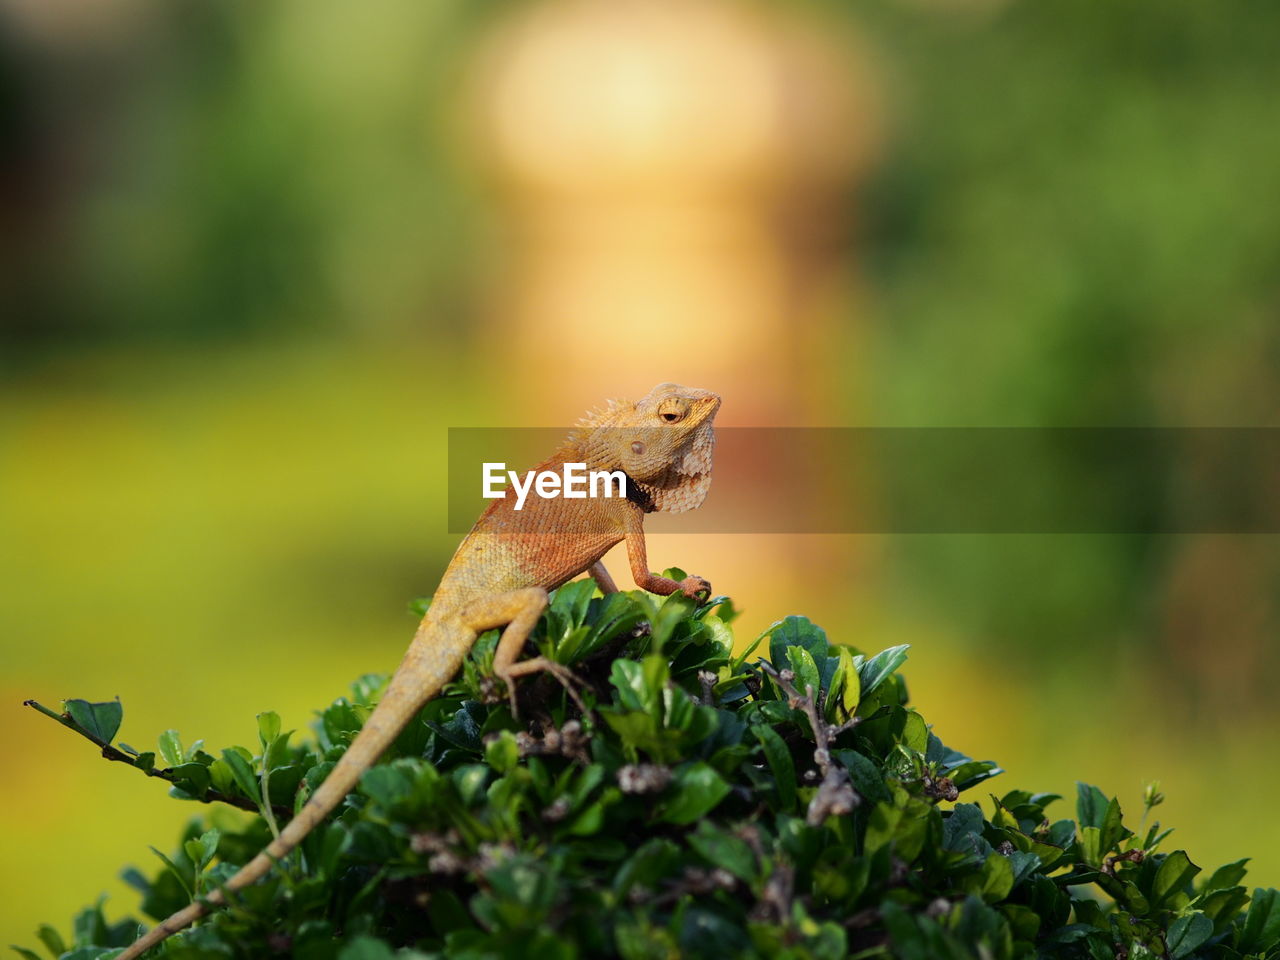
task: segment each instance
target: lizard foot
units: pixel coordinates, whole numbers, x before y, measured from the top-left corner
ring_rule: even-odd
[[[499,676],[506,683],[513,717],[519,719],[519,713],[515,679],[528,673],[544,672],[550,674],[562,685],[581,713],[585,715],[589,712],[587,707],[575,688],[581,682],[570,669],[544,657],[535,657],[512,665]]]
[[[679,586],[681,591],[685,596],[696,600],[700,604],[705,603],[712,595],[710,582],[698,576],[689,576],[680,582]]]

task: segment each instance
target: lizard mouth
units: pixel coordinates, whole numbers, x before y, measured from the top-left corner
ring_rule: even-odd
[[[686,421],[689,426],[697,426],[711,419],[718,410],[721,403],[721,397],[715,394],[706,394],[706,395],[693,399],[690,414]]]

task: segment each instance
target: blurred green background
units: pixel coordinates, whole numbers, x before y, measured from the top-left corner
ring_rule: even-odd
[[[168,800],[158,785],[105,764],[72,736],[18,706],[24,698],[123,698],[125,740],[143,748],[168,726],[212,744],[253,741],[252,714],[272,707],[298,729],[360,673],[392,667],[412,630],[405,601],[430,590],[455,543],[445,532],[445,427],[524,423],[502,383],[523,359],[494,349],[492,303],[502,284],[503,205],[487,187],[467,125],[471,70],[487,36],[538,3],[188,4],[6,1],[0,3],[0,608],[6,789],[0,793],[0,941],[29,943],[36,922],[66,923],[71,910],[105,892],[114,916],[136,908],[116,871],[172,844],[179,823],[204,809]],[[837,322],[860,333],[826,350],[862,371],[827,396],[832,422],[896,425],[1276,425],[1280,401],[1280,57],[1280,6],[1259,2],[1006,0],[833,1],[724,9],[839,23],[849,58],[876,78],[881,144],[862,187],[819,215],[846,221],[837,253],[851,278]],[[1276,765],[1280,552],[1273,537],[993,536],[823,537],[832,575],[789,597],[754,594],[739,576],[750,633],[787,612],[814,612],[835,639],[871,648],[912,641],[912,694],[950,744],[1006,766],[1005,786],[1064,791],[1086,778],[1134,809],[1144,781],[1160,778],[1170,800],[1159,812],[1201,864],[1252,856],[1255,882],[1280,883],[1280,826],[1271,814]],[[737,537],[732,548],[767,579],[775,553]],[[875,587],[859,592],[844,579],[852,555]]]

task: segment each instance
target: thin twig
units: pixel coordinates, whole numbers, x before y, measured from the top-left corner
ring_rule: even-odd
[[[862,800],[852,786],[848,772],[841,765],[832,763],[829,747],[831,739],[858,724],[859,718],[852,718],[838,727],[826,724],[819,714],[816,691],[807,683],[805,694],[798,693],[793,683],[794,673],[790,670],[777,671],[768,661],[759,661],[760,668],[769,675],[788,697],[789,706],[803,710],[813,731],[815,740],[814,761],[823,775],[823,779],[810,803],[806,819],[809,826],[818,826],[830,815],[849,814]]]
[[[177,787],[180,777],[171,768],[147,769],[138,765],[133,757],[97,737],[77,724],[66,714],[60,714],[33,700],[26,700],[23,704],[52,719],[88,740],[100,749],[102,757],[110,761],[124,763],[142,772],[147,776],[161,779]],[[262,813],[258,805],[249,799],[227,795],[211,787],[206,789],[204,796],[190,798],[203,803],[220,802],[255,813]],[[272,804],[272,811],[285,817],[292,816],[290,808]]]

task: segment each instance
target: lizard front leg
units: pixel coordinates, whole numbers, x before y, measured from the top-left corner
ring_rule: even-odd
[[[692,599],[704,601],[711,596],[711,584],[701,577],[689,576],[679,582],[653,573],[649,570],[645,537],[642,528],[638,527],[627,530],[625,537],[632,574],[635,582],[641,589],[664,596],[680,591]]]
[[[584,713],[586,709],[573,686],[574,674],[566,667],[541,656],[517,662],[526,642],[548,604],[548,592],[539,586],[507,592],[473,602],[462,611],[461,617],[466,627],[478,634],[500,626],[505,627],[494,652],[493,673],[506,684],[513,714],[518,716],[515,679],[531,673],[547,671],[557,679]]]

